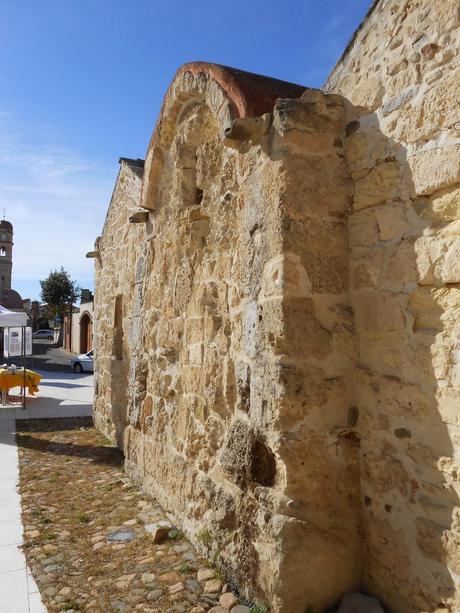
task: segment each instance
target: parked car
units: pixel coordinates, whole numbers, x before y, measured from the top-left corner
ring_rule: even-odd
[[[48,329],[42,329],[33,333],[32,336],[33,338],[42,339],[54,340],[54,334],[52,330]]]
[[[74,373],[93,372],[93,349],[85,354],[81,354],[76,357],[72,359],[70,363],[73,369]]]

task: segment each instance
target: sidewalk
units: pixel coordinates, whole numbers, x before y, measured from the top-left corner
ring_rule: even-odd
[[[20,419],[33,419],[57,417],[68,417],[92,415],[93,375],[75,375],[70,373],[50,372],[42,372],[43,377],[37,397],[27,397],[26,410],[18,408],[0,408],[0,613],[47,613],[33,578],[28,571],[24,554],[18,547],[23,543],[23,529],[21,521],[21,509],[20,498],[16,488],[19,479],[18,454],[15,439],[15,420]]]

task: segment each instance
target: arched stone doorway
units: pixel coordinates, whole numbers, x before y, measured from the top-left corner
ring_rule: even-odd
[[[80,353],[86,353],[92,349],[92,321],[91,317],[88,313],[84,313],[80,319]]]

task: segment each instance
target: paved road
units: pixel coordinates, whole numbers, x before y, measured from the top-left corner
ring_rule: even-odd
[[[26,367],[35,370],[41,370],[59,372],[71,372],[70,361],[72,357],[76,355],[56,346],[52,341],[41,339],[33,339],[33,356],[26,359]],[[11,358],[6,362],[22,365],[21,358]]]

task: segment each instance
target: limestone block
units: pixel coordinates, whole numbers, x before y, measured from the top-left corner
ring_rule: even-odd
[[[418,517],[415,521],[417,532],[417,542],[420,549],[426,557],[434,559],[439,561],[443,559],[445,554],[443,546],[443,534],[447,527],[438,524],[426,518]]]
[[[360,119],[364,127],[346,138],[346,153],[347,161],[352,172],[354,174],[364,170],[369,170],[377,164],[382,162],[392,154],[391,145],[388,139],[377,129],[367,130],[365,126],[365,118]]]
[[[201,366],[203,362],[204,350],[203,343],[194,343],[189,345],[189,361],[191,365],[197,366]]]
[[[274,115],[273,122],[275,130],[285,137],[292,130],[301,130],[307,133],[316,135],[327,134],[329,137],[340,134],[343,127],[344,108],[340,98],[333,96],[328,96],[317,90],[307,90],[301,98],[278,100],[274,109]],[[308,155],[308,149],[304,150]]]
[[[405,211],[403,206],[399,205],[389,205],[389,206],[376,207],[375,211],[379,232],[380,240],[386,241],[405,234],[409,231],[409,225]]]
[[[416,263],[418,274],[418,282],[423,285],[430,285],[442,283],[449,284],[460,283],[460,239],[454,238],[443,239],[439,238],[424,237],[417,240],[415,244],[416,256],[417,256]]]
[[[355,251],[357,247],[366,250],[366,255],[369,248],[378,243],[380,238],[379,231],[379,227],[377,222],[376,211],[374,208],[366,208],[350,214],[348,221],[349,239],[350,247]]]
[[[413,240],[401,240],[393,246],[395,247],[389,247],[385,255],[385,262],[381,277],[380,286],[383,290],[398,291],[403,291],[405,283],[413,282],[417,279],[416,266],[416,255]]]
[[[372,263],[362,261],[352,265],[350,273],[351,279],[351,285],[353,290],[358,290],[368,288],[377,288],[379,276],[380,276],[380,266],[376,267],[372,265]]]
[[[153,541],[155,543],[160,543],[167,539],[169,531],[173,528],[172,525],[166,522],[156,522],[158,523],[149,524],[145,526],[146,531],[152,535]]]
[[[436,137],[442,129],[452,128],[458,119],[456,104],[460,94],[460,69],[452,68],[443,75],[441,71],[436,71],[437,80],[434,85],[417,98],[417,103],[401,116],[402,123],[401,138],[410,143],[425,141]]]
[[[254,482],[263,486],[273,486],[276,478],[276,460],[272,451],[266,443],[259,437],[248,423],[238,419],[232,425],[229,431],[222,450],[219,461],[224,470],[239,487],[246,488],[249,482]]]
[[[284,183],[279,197],[285,213],[290,218],[305,218],[306,209],[308,212],[308,216],[323,221],[326,213],[340,217],[348,207],[348,198],[352,185],[345,166],[342,160],[335,155],[328,156],[309,159],[307,166],[305,159],[299,156],[289,156],[289,163],[285,165],[286,174]],[[305,172],[308,165],[309,172]]]
[[[344,77],[341,83],[341,91],[353,92],[347,96],[356,107],[363,107],[373,112],[381,103],[385,90],[384,86],[382,82],[383,78],[379,73],[374,70],[369,70],[366,75],[366,78],[362,78],[360,74],[356,75],[349,74]]]
[[[307,272],[300,261],[300,257],[293,253],[286,253],[272,259],[265,264],[263,275],[261,291],[259,297],[259,301],[273,297],[288,296],[307,297],[311,296],[311,283],[308,277]]]
[[[460,425],[460,416],[458,410],[460,399],[460,390],[457,388],[449,387],[445,387],[438,390],[436,397],[440,416],[443,422],[447,424]]]
[[[362,178],[355,182],[355,194],[353,202],[353,206],[355,211],[387,202],[397,197],[399,193],[400,179],[400,168],[398,162],[385,162],[375,167]]]
[[[313,354],[319,359],[323,359],[331,352],[331,336],[330,332],[323,328],[315,317],[314,308],[314,304],[311,299],[303,298],[291,298],[284,301],[283,306],[283,317],[285,322],[284,333],[285,350],[288,354],[297,359],[302,360]],[[303,321],[300,327],[298,321]]]
[[[442,148],[428,149],[410,157],[407,160],[412,173],[412,178],[415,191],[418,195],[427,195],[432,194],[437,191],[454,185],[460,182],[460,144]]]
[[[389,115],[391,113],[399,109],[405,105],[414,97],[418,90],[418,88],[412,85],[411,85],[396,96],[386,102],[382,106],[380,110],[383,116]]]
[[[398,294],[388,292],[365,291],[357,293],[353,299],[353,308],[355,315],[357,325],[360,331],[379,334],[378,333],[403,330],[406,324],[404,313],[404,304]]]
[[[333,135],[329,134],[311,133],[305,131],[301,129],[292,129],[284,134],[279,146],[282,151],[289,151],[296,152],[307,158],[311,156],[328,156],[334,149],[334,144],[340,142],[333,139]]]
[[[432,196],[422,198],[415,202],[415,206],[417,213],[421,219],[439,224],[440,220],[447,222],[454,221],[460,219],[460,189],[454,187],[439,191]]]
[[[379,455],[378,453],[369,451],[366,455],[364,463],[363,478],[371,487],[373,491],[380,493],[387,493],[393,490],[398,490],[402,497],[410,495],[409,484],[409,476],[400,458],[394,456],[384,455]]]
[[[360,334],[360,364],[380,374],[384,374],[390,376],[401,377],[408,380],[413,380],[417,378],[419,374],[417,369],[416,352],[415,347],[410,343],[411,337],[409,330],[403,330],[399,331],[395,330],[379,334],[365,333]]]

